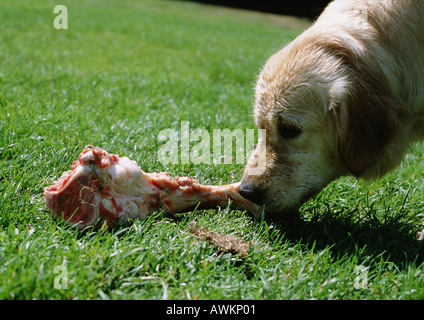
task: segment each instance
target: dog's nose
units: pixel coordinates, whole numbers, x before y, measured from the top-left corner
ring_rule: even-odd
[[[264,200],[263,199],[264,192],[262,189],[256,188],[253,187],[247,184],[242,182],[239,187],[238,190],[239,194],[243,197],[259,205],[262,205]]]

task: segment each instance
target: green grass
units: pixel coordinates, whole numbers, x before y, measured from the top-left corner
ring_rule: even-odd
[[[301,32],[298,27],[290,28],[284,25],[284,19],[179,1],[94,0],[63,1],[69,12],[69,30],[54,30],[53,25],[55,1],[37,0],[2,0],[0,7],[0,299],[326,299],[424,299],[424,245],[415,240],[415,233],[424,227],[423,145],[414,146],[400,167],[379,181],[369,184],[360,183],[351,178],[339,179],[302,207],[302,220],[282,223],[258,222],[242,212],[227,209],[181,214],[171,219],[158,213],[143,221],[135,221],[131,226],[112,231],[93,230],[80,233],[52,219],[43,201],[43,187],[50,185],[64,170],[68,170],[84,145],[90,143],[135,160],[147,171],[167,171],[174,175],[191,175],[203,183],[224,183],[237,181],[242,177],[243,165],[164,165],[157,160],[158,134],[164,128],[179,129],[181,121],[189,121],[192,129],[254,129],[252,114],[253,85],[259,69],[269,55]],[[216,232],[236,235],[254,244],[248,256],[243,258],[220,253],[210,244],[198,240],[188,232],[188,224],[193,221]],[[367,285],[357,290],[354,285],[359,275],[358,266],[367,267]],[[57,277],[62,275],[59,266],[66,266],[68,283],[65,290]]]

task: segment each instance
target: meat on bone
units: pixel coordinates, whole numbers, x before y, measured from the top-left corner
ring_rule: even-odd
[[[195,179],[188,177],[172,177],[167,173],[147,173],[142,170],[135,161],[114,154],[110,154],[98,147],[87,145],[72,166],[72,170],[63,173],[61,177],[51,186],[44,189],[45,202],[55,217],[62,219],[71,225],[81,229],[95,224],[99,221],[113,227],[126,222],[131,219],[144,218],[154,212],[161,210],[166,214],[171,215],[178,212],[187,212],[196,208],[201,209],[214,208],[218,206],[225,207],[231,202],[231,208],[243,209],[256,215],[261,214],[261,207],[242,197],[238,192],[239,183],[219,186],[201,185]]]

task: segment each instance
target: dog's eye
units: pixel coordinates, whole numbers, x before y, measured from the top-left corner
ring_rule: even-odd
[[[282,123],[280,123],[278,128],[280,135],[285,139],[293,139],[298,137],[301,133],[302,132],[301,129],[295,126]]]

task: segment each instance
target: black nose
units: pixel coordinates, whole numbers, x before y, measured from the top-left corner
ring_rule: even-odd
[[[261,206],[264,202],[263,195],[264,197],[264,192],[262,189],[253,187],[247,184],[242,182],[239,187],[238,190],[241,196]]]

